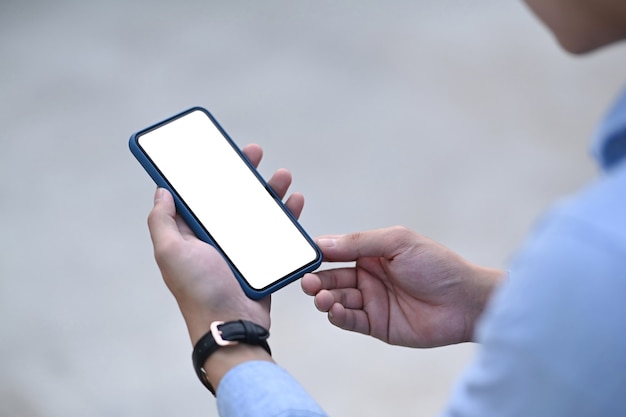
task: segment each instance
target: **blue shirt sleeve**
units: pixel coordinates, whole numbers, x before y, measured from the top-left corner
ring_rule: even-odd
[[[274,417],[318,417],[327,416],[324,412],[294,378],[276,364],[263,361],[254,361],[242,364],[232,369],[224,376],[219,385],[217,393],[217,403],[219,415],[223,417],[251,417],[255,416]]]
[[[445,417],[490,417],[535,416],[566,417],[625,415],[626,409],[626,260],[626,168],[620,173],[602,181],[555,210],[545,219],[512,265],[509,279],[494,297],[479,328],[478,340],[481,344],[478,356],[458,383],[445,413]]]

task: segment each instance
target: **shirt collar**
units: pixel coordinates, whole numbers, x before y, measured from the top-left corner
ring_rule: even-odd
[[[613,106],[597,129],[590,150],[602,168],[606,171],[610,170],[620,162],[626,160],[626,91],[624,91]]]

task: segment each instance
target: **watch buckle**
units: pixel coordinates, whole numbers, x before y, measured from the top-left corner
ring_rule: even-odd
[[[222,335],[222,331],[217,327],[225,323],[223,322],[225,321],[215,321],[210,324],[210,330],[213,337],[216,343],[220,346],[224,346],[235,345],[239,343],[236,341],[232,341],[223,339]]]

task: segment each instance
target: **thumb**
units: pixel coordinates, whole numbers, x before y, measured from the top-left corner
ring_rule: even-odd
[[[173,199],[170,193],[166,190],[162,188],[157,188],[154,198],[154,206],[148,217],[148,225],[153,243],[155,248],[161,243],[169,241],[170,239],[179,237],[180,233],[175,219],[176,211]]]
[[[317,237],[316,242],[324,254],[324,261],[346,262],[355,261],[360,258],[367,257],[382,257],[391,259],[403,251],[412,240],[413,236],[413,232],[403,227],[390,227],[392,228],[379,229],[363,232],[358,232],[345,235],[336,236],[336,235]]]

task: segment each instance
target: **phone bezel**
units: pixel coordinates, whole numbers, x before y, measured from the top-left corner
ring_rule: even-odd
[[[270,294],[296,280],[308,272],[312,272],[320,266],[322,261],[322,253],[315,243],[264,179],[227,133],[207,109],[196,106],[154,124],[131,135],[129,142],[129,147],[132,153],[157,185],[170,191],[174,199],[177,211],[184,219],[199,239],[215,247],[224,258],[248,297],[254,299],[260,299]],[[314,250],[316,255],[314,260],[264,287],[259,289],[252,286],[240,272],[228,256],[210,234],[209,230],[204,226],[154,162],[140,144],[139,139],[142,135],[164,126],[195,111],[200,111],[208,117],[231,147],[244,162],[262,186],[266,189],[277,204]]]

